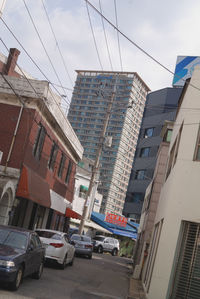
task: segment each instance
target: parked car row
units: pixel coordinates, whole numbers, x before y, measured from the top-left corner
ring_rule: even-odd
[[[70,244],[66,233],[50,230],[36,230],[36,232],[17,227],[6,226],[0,225],[0,281],[7,282],[11,290],[18,290],[23,278],[31,275],[34,279],[39,279],[42,274],[45,261],[51,260],[52,261],[56,261],[63,270],[65,268],[66,264],[73,265],[75,250],[74,246]]]
[[[25,276],[31,276],[36,279],[40,279],[43,271],[44,263],[47,261],[55,262],[59,265],[61,269],[65,269],[66,264],[73,265],[75,255],[87,256],[90,260],[92,257],[93,250],[99,252],[97,253],[109,252],[113,255],[117,255],[119,248],[119,243],[117,239],[103,236],[96,236],[93,240],[88,236],[84,235],[74,234],[69,238],[68,234],[54,230],[42,229],[37,229],[36,232],[17,227],[6,226],[0,225],[0,281],[3,281],[9,284],[10,289],[17,290]]]

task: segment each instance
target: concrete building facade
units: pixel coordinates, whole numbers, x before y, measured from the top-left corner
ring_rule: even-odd
[[[139,223],[143,203],[146,189],[152,179],[156,163],[158,149],[162,139],[160,135],[165,120],[174,120],[176,112],[177,105],[182,88],[166,88],[152,92],[147,95],[147,99],[143,118],[135,156],[132,168],[127,191],[123,213],[127,217],[132,218]]]
[[[79,162],[77,166],[75,180],[74,200],[73,201],[73,211],[77,212],[78,214],[82,215],[83,211],[84,204],[85,202],[88,189],[92,173],[92,169],[94,162],[91,160],[87,158],[83,157],[82,161]],[[97,176],[95,181],[94,182],[90,198],[89,196],[88,204],[88,208],[86,218],[90,218],[92,211],[99,212],[101,204],[102,199],[102,195],[98,193],[97,189],[99,181],[98,176]]]
[[[135,253],[134,256],[134,278],[139,279],[143,276],[144,269],[146,265],[146,261],[150,242],[154,225],[155,218],[161,190],[165,178],[167,161],[168,161],[168,154],[171,137],[173,125],[173,123],[166,121],[163,128],[161,133],[162,141],[159,147],[157,158],[156,166],[154,172],[153,178],[151,182],[146,189],[144,201],[140,220],[140,224],[138,230],[138,234]]]
[[[70,107],[68,117],[80,141],[84,148],[84,156],[93,160],[95,160],[99,143],[104,143],[103,150],[100,161],[100,177],[101,185],[97,188],[103,196],[101,207],[101,213],[112,212],[118,214],[122,213],[132,164],[134,156],[139,132],[146,100],[146,96],[149,89],[137,73],[114,72],[88,71],[77,71],[77,77]],[[116,90],[107,128],[105,141],[100,138],[107,111],[108,104],[111,99],[111,93]]]
[[[191,80],[187,82],[183,90],[179,103],[178,110],[174,126],[169,151],[165,182],[162,188],[159,202],[155,219],[154,228],[148,256],[147,264],[143,281],[146,293],[148,299],[173,299],[177,298],[196,299],[200,297],[200,286],[199,282],[200,276],[199,267],[200,245],[199,247],[200,233],[200,219],[199,214],[200,204],[199,199],[200,187],[199,183],[200,159],[200,94],[199,90],[200,86],[200,68],[198,65],[194,70]]]

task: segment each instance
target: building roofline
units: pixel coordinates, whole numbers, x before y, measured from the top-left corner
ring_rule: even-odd
[[[148,92],[152,90],[148,87],[148,86],[138,74],[137,72],[131,72],[115,71],[107,71],[91,70],[74,70],[79,74],[81,72],[93,72],[105,74],[105,73],[112,74],[118,74],[127,75],[125,74],[130,75],[136,75],[145,86],[148,91]]]

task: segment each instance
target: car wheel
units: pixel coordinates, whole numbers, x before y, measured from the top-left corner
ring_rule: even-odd
[[[41,276],[43,272],[44,263],[42,261],[37,272],[36,272],[31,276],[35,279],[40,279]]]
[[[111,254],[114,256],[116,256],[118,254],[118,250],[115,248],[114,248]]]
[[[103,247],[102,246],[98,246],[97,251],[98,253],[102,254],[103,252]]]
[[[74,255],[70,263],[68,264],[71,266],[73,266],[74,260]]]
[[[22,281],[23,277],[23,267],[21,266],[20,265],[16,274],[15,280],[12,282],[11,282],[10,286],[11,290],[12,290],[14,291],[18,289]]]
[[[64,258],[63,263],[61,265],[61,269],[64,270],[66,266],[67,262],[67,253]]]

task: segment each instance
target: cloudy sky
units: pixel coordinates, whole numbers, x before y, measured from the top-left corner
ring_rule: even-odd
[[[172,0],[116,0],[118,16],[119,29],[131,39],[170,70],[174,71],[177,55],[200,55],[200,40],[199,36],[200,26],[199,12],[200,8],[200,2],[196,0]],[[85,0],[43,0],[68,70],[69,77],[64,67],[42,5],[42,0],[24,0],[27,5],[44,44],[62,83],[64,87],[72,88],[76,76],[75,69],[88,69],[97,70],[101,69],[94,43],[87,12]],[[3,15],[4,20],[31,56],[37,63],[50,81],[59,84],[56,76],[42,47],[26,9],[23,0],[7,0]],[[137,72],[152,90],[163,88],[171,85],[173,76],[146,56],[122,36],[120,36],[120,42],[123,70]],[[104,35],[101,18],[93,9],[89,7],[91,19],[101,62],[104,70],[111,70]],[[8,47],[16,47],[21,51],[19,62],[22,67],[35,78],[44,79],[42,75],[30,60],[16,41],[8,31],[4,24],[0,21],[1,38]],[[121,70],[116,32],[110,25],[104,22],[113,67],[114,71]],[[106,17],[115,24],[115,17],[114,0],[101,0],[102,10]],[[7,50],[0,41],[0,51],[7,56]],[[99,0],[90,0],[96,6],[99,10]],[[70,90],[68,95],[70,99]]]

